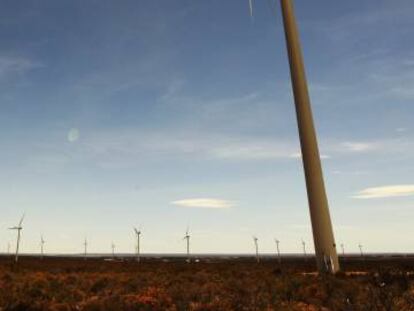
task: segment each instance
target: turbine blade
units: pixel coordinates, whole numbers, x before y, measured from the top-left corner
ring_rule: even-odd
[[[21,218],[18,226],[21,227],[25,216],[25,214],[23,214]]]
[[[253,0],[249,0],[249,8],[250,16],[253,17]]]

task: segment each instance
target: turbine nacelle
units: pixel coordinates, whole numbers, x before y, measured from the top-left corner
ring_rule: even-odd
[[[185,235],[183,239],[183,240],[191,238],[190,237],[189,232],[189,228],[187,228]]]
[[[134,231],[137,236],[138,236],[142,233],[141,230],[142,229],[138,229],[134,227]]]

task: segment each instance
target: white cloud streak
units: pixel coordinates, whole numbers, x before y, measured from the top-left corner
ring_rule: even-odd
[[[196,208],[217,209],[226,209],[234,207],[234,203],[226,200],[210,198],[190,198],[192,199],[187,199],[177,200],[170,203],[172,204],[181,207],[192,208]]]
[[[26,58],[14,57],[4,56],[0,56],[0,78],[2,78],[6,77],[11,74],[21,74],[36,68],[44,66],[42,64],[38,63]]]
[[[381,147],[380,143],[376,142],[343,142],[342,144],[341,142],[341,147],[344,151],[356,153],[360,153],[374,151],[380,149]]]
[[[302,159],[302,154],[299,150],[299,152],[297,152],[290,154],[290,158],[297,159]],[[331,156],[324,154],[320,154],[320,158],[323,159],[330,159],[331,157]]]
[[[102,159],[102,156],[114,157],[133,157],[135,162],[137,156],[142,156],[147,155],[152,157],[157,156],[189,156],[207,159],[226,160],[238,160],[242,161],[257,160],[269,160],[292,159],[292,155],[297,149],[297,145],[292,142],[274,141],[259,139],[253,137],[249,138],[243,137],[227,137],[215,135],[210,136],[178,133],[146,132],[132,130],[112,131],[87,135],[85,132],[80,148],[84,149],[84,154],[88,154],[93,158]]]
[[[353,196],[353,198],[362,199],[373,199],[380,198],[397,197],[410,196],[414,195],[414,184],[408,184],[406,185],[391,185],[379,187],[368,188],[361,191],[357,194]]]
[[[207,135],[195,132],[179,131],[173,129],[169,132],[161,131],[144,131],[132,128],[127,129],[95,130],[83,129],[82,139],[70,147],[56,143],[39,146],[38,150],[43,150],[36,159],[54,157],[64,158],[70,162],[91,162],[98,166],[105,168],[121,168],[132,167],[149,159],[153,160],[166,159],[170,160],[185,159],[220,161],[296,161],[301,159],[301,155],[298,149],[298,141],[294,139],[285,139],[264,137],[223,135],[211,134]],[[322,143],[321,158],[328,159],[369,154],[412,154],[414,145],[408,140],[392,140],[390,141],[381,141],[363,142],[355,141],[341,142],[329,141]]]

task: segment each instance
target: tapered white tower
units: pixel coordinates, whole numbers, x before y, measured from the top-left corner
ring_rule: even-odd
[[[140,243],[141,229],[134,228],[134,230],[136,237],[137,241],[136,250],[136,259],[139,263],[141,258],[140,253]]]
[[[42,235],[41,236],[40,243],[41,259],[45,258],[44,257],[44,247],[45,241]]]
[[[186,247],[187,257],[186,261],[189,263],[191,261],[190,254],[190,239],[189,230],[187,227],[186,233],[183,239],[186,240]]]
[[[255,236],[253,236],[253,239],[255,247],[256,262],[259,263],[260,261],[259,253],[258,238]]]
[[[340,269],[339,264],[329,210],[325,188],[319,152],[316,133],[313,119],[306,77],[299,36],[294,13],[293,0],[281,0],[281,4],[288,54],[289,58],[292,84],[297,118],[303,163],[305,175],[308,198],[310,212],[317,264],[318,268],[321,273],[336,273]]]
[[[86,237],[85,237],[83,245],[84,245],[84,260],[88,259],[87,258],[87,251],[88,243]]]
[[[363,250],[363,246],[359,243],[358,248],[359,246],[360,254],[361,257],[364,261],[365,258]]]
[[[112,256],[112,258],[115,259],[115,247],[116,247],[113,241],[111,244]]]
[[[275,239],[276,247],[278,260],[279,266],[281,263],[281,257],[280,250],[279,246],[280,242],[278,239]]]
[[[307,259],[306,244],[306,243],[303,239],[301,240],[303,253],[305,259]]]
[[[11,230],[16,230],[17,232],[16,249],[15,256],[15,260],[16,264],[18,262],[19,254],[19,249],[21,237],[21,230],[23,229],[22,225],[25,215],[23,215],[20,220],[17,226],[9,228]]]

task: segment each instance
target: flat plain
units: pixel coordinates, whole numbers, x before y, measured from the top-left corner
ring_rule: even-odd
[[[364,259],[356,257],[341,258],[343,272],[334,276],[317,276],[314,258],[310,257],[306,259],[298,257],[284,258],[280,267],[276,258],[266,257],[259,263],[248,257],[220,259],[220,257],[202,258],[197,262],[187,263],[181,258],[144,259],[139,263],[131,258],[110,260],[95,258],[45,257],[44,259],[28,256],[21,257],[18,265],[13,264],[12,257],[4,256],[0,258],[0,310],[351,310],[414,310],[414,257],[371,256]]]

